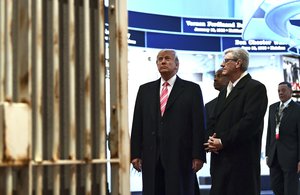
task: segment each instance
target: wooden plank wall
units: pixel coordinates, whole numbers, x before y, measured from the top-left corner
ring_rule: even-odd
[[[125,195],[130,194],[129,175],[129,145],[127,95],[127,0],[113,0],[105,2],[101,0],[0,0],[0,118],[0,195],[105,195],[109,193],[116,195],[120,194]],[[28,108],[28,125],[18,127],[16,131],[25,131],[29,133],[28,146],[25,152],[28,156],[24,160],[10,155],[8,159],[6,140],[16,149],[20,149],[18,143],[11,143],[5,136],[14,129],[9,124],[18,124],[18,109],[12,109],[22,106],[24,115],[24,106]],[[5,116],[11,109],[14,113],[11,118]],[[109,40],[105,34],[105,28],[109,29]],[[111,149],[106,149],[108,136]],[[6,120],[12,120],[16,122],[10,123]]]

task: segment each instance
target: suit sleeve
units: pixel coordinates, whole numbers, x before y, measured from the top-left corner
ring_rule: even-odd
[[[270,147],[271,139],[271,116],[270,118],[271,114],[271,107],[270,105],[269,110],[268,120],[267,133],[266,146],[265,150],[266,156],[269,156]]]
[[[193,150],[192,154],[194,159],[199,159],[205,162],[206,162],[206,153],[204,148],[205,136],[205,111],[204,107],[203,100],[202,92],[199,86],[198,84],[195,90],[195,94],[193,97],[193,110],[192,114],[193,120]]]
[[[296,126],[297,126],[296,129],[297,127],[298,137],[298,162],[300,162],[300,105],[298,105],[298,115],[297,113],[298,118]]]
[[[133,118],[131,134],[131,138],[130,142],[131,146],[131,160],[135,159],[136,158],[141,158],[142,145],[143,139],[142,133],[143,128],[142,123],[142,98],[142,92],[141,86],[138,91],[136,100],[135,105]]]

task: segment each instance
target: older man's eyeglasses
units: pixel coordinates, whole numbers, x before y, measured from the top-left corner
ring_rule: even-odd
[[[223,63],[228,63],[230,61],[235,61],[235,62],[239,60],[237,59],[230,58],[232,59],[227,58],[229,59],[223,59]]]

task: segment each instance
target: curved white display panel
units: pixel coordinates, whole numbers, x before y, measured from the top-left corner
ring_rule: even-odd
[[[300,32],[299,21],[294,18],[300,14],[300,1],[290,0],[264,0],[260,5],[255,11],[250,18],[244,19],[245,25],[242,36],[243,40],[256,39],[260,39],[277,41],[282,42],[289,45],[288,51],[298,55],[300,55]]]

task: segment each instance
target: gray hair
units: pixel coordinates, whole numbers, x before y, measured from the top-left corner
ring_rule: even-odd
[[[232,47],[234,48],[229,48],[224,51],[224,54],[231,53],[233,56],[233,58],[242,60],[241,67],[242,71],[246,71],[248,69],[249,61],[249,55],[248,51],[242,48],[236,47]]]

